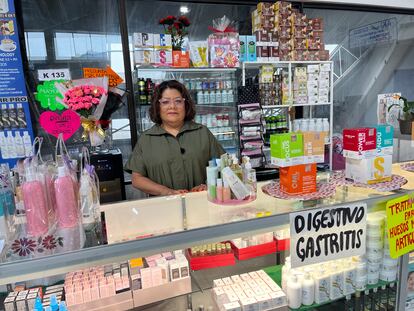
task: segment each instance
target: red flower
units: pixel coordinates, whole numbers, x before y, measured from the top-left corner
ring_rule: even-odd
[[[34,252],[35,249],[37,245],[36,246],[36,242],[30,239],[25,238],[21,238],[23,239],[15,240],[13,243],[11,247],[11,248],[15,254],[18,253],[20,257],[21,256],[24,257]]]
[[[48,235],[43,239],[42,244],[43,247],[49,250],[53,249],[57,247],[57,242],[55,238],[51,235]]]
[[[176,18],[175,16],[170,15],[166,17],[161,19],[159,22],[160,24],[165,25],[171,25],[175,22]]]
[[[172,26],[168,26],[167,30],[168,28],[168,32],[169,30],[171,33],[172,29]]]
[[[180,16],[178,19],[179,23],[180,21],[184,27],[187,27],[191,25],[190,21],[189,20],[186,16]]]
[[[183,28],[182,27],[181,23],[178,22],[174,22],[173,26],[177,31],[181,29],[179,28]]]

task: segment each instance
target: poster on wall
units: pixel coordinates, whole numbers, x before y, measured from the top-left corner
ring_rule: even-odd
[[[290,230],[291,234],[290,247],[291,264],[292,268],[343,258],[365,254],[366,224],[367,207],[366,203],[354,203],[351,205],[346,205],[329,208],[314,209],[290,214]]]
[[[392,125],[395,129],[399,129],[399,123],[398,119],[402,108],[395,106],[388,112],[389,107],[394,104],[398,104],[399,100],[395,96],[401,96],[401,93],[388,93],[386,94],[378,94],[377,106],[377,110],[378,124],[388,124]]]
[[[14,4],[13,0],[0,1],[1,6],[0,11],[0,116],[0,163],[8,163],[12,168],[18,159],[29,155],[31,151],[31,144],[33,140],[33,134],[23,69]]]

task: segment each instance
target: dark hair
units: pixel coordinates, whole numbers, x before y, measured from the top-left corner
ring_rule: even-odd
[[[163,92],[167,89],[174,89],[178,91],[185,100],[185,116],[184,121],[190,121],[194,119],[196,113],[195,109],[195,105],[188,91],[185,86],[181,83],[175,80],[169,80],[163,82],[155,88],[155,90],[150,109],[149,110],[150,117],[153,122],[159,125],[162,123],[160,112],[160,104],[159,100],[161,99]]]

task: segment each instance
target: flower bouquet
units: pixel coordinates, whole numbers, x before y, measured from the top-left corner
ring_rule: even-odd
[[[91,78],[75,80],[64,82],[56,83],[56,88],[60,91],[63,96],[63,99],[59,98],[56,99],[68,109],[73,110],[81,116],[81,123],[84,130],[82,137],[85,141],[88,137],[92,146],[100,146],[104,141],[105,133],[100,120],[104,112],[108,97],[108,77],[101,77],[99,78]],[[107,127],[107,122],[105,122],[105,126]]]

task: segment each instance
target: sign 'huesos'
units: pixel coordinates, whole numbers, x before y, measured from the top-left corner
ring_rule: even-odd
[[[293,213],[290,214],[290,225],[291,241],[290,246],[291,264],[292,268],[323,262],[330,260],[353,256],[361,255],[365,254],[366,227],[367,207],[366,203],[353,203],[352,205],[340,206],[336,206],[332,208],[327,208],[315,209]]]

